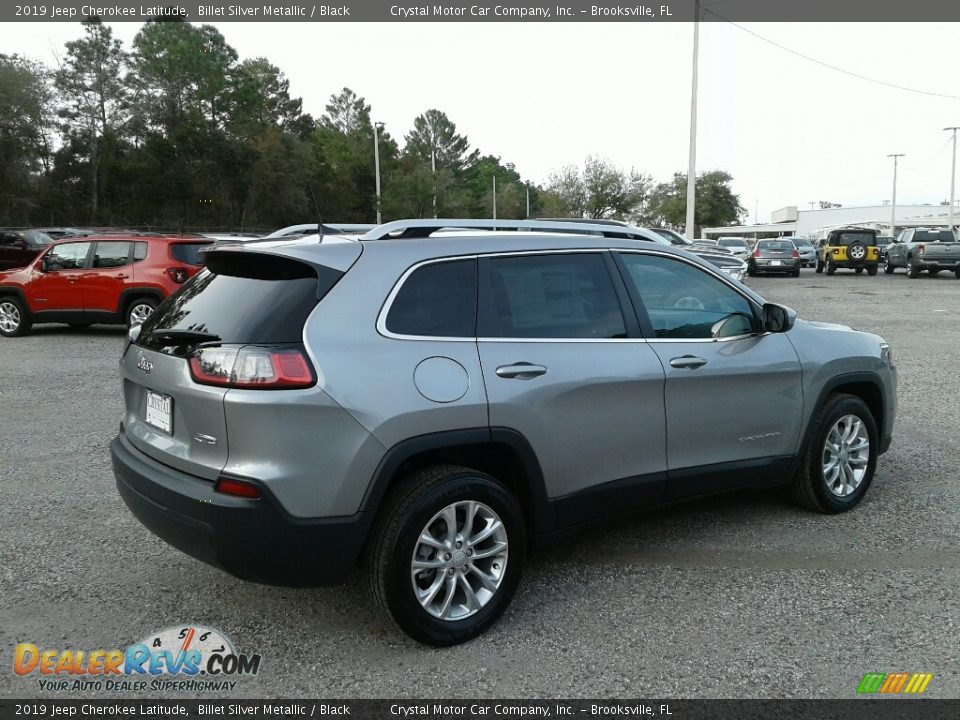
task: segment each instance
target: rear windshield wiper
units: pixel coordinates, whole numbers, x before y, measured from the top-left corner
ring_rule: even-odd
[[[145,340],[159,347],[166,347],[217,341],[221,340],[220,336],[210,333],[200,331],[188,330],[153,330]]]

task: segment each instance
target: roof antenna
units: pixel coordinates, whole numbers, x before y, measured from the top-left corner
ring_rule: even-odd
[[[310,181],[309,186],[316,212],[318,223],[318,228],[319,242],[323,243],[323,226],[321,214],[316,195],[315,195],[312,181]]]

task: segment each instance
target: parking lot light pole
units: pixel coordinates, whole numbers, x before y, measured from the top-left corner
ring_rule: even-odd
[[[895,227],[896,205],[896,193],[897,171],[898,158],[906,155],[899,152],[899,154],[887,154],[894,159],[893,184],[891,206],[891,236],[896,237]]]
[[[688,168],[686,217],[685,230],[686,236],[692,240],[695,236],[695,224],[696,142],[697,113],[698,75],[699,28],[701,9],[701,0],[695,0],[694,31],[692,70],[691,110]]]
[[[953,149],[950,184],[950,194],[948,210],[948,227],[952,233],[954,230],[954,215],[955,193],[956,161],[957,132],[960,127],[946,127],[944,131],[952,131]]]
[[[382,223],[381,179],[380,174],[379,143],[378,131],[384,127],[384,123],[380,122],[374,122],[373,126],[374,140],[375,178],[376,206],[376,221],[378,225]]]

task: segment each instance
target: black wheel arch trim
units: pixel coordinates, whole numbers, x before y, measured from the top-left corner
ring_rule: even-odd
[[[165,299],[163,292],[156,288],[146,287],[130,287],[122,290],[119,296],[117,314],[122,317],[126,315],[130,302],[134,299],[145,297],[155,300],[158,304]]]
[[[556,510],[554,504],[548,500],[543,472],[536,454],[527,439],[519,432],[511,428],[501,427],[480,427],[430,433],[405,439],[387,450],[375,472],[358,511],[374,513],[379,510],[386,495],[403,463],[415,456],[425,452],[456,448],[460,446],[503,445],[512,450],[522,465],[526,481],[525,488],[530,505],[528,509],[534,535],[552,531],[556,525]]]
[[[28,315],[28,316],[32,316],[31,312],[24,293],[20,288],[7,286],[0,286],[0,298],[7,296],[15,296],[20,302],[23,308]]]
[[[845,373],[832,377],[821,390],[812,408],[795,461],[800,462],[814,432],[813,421],[819,409],[823,407],[828,397],[840,387],[854,383],[868,383],[876,388],[881,400],[881,410],[886,412],[887,404],[887,399],[883,384],[878,374],[871,371],[862,371],[858,372]],[[891,443],[883,436],[885,417],[875,417],[880,445],[878,455],[885,453]]]

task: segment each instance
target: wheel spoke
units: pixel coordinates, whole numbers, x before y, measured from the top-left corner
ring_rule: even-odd
[[[443,510],[443,518],[446,524],[447,532],[446,540],[449,548],[455,541],[457,532],[456,511],[456,505],[451,505]]]
[[[446,550],[448,546],[442,542],[434,538],[428,531],[424,531],[420,537],[419,542],[439,550]]]
[[[426,607],[432,603],[440,589],[444,584],[444,574],[438,574],[431,586],[424,590],[419,591],[419,599],[422,606]]]
[[[472,611],[478,610],[481,606],[480,602],[474,590],[465,575],[458,573],[457,577],[458,583],[462,589],[466,597],[467,608]]]
[[[497,520],[491,520],[485,528],[468,540],[468,545],[475,546],[481,543],[500,529],[503,525]]]
[[[494,592],[497,588],[497,583],[494,577],[485,573],[476,566],[471,566],[471,570],[480,580],[482,586],[490,592]]]
[[[442,568],[446,565],[442,558],[438,557],[430,560],[413,560],[412,567],[415,571]]]
[[[444,600],[439,610],[439,616],[442,618],[448,618],[452,605],[454,596],[456,591],[457,583],[455,578],[451,576],[447,578],[445,583],[446,587]]]
[[[507,542],[495,542],[493,546],[482,550],[475,550],[472,559],[474,561],[498,555],[507,549]]]

